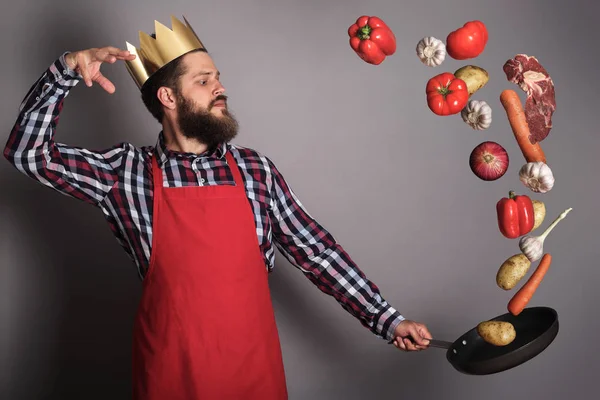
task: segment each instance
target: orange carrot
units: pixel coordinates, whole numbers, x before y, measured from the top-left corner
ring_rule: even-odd
[[[546,158],[539,142],[534,145],[530,140],[530,132],[521,101],[517,93],[513,90],[508,89],[502,92],[500,96],[500,100],[505,110],[511,127],[516,140],[527,162],[532,162],[541,161],[546,163]]]
[[[547,272],[552,260],[551,254],[545,253],[541,259],[536,269],[529,279],[513,297],[508,304],[508,311],[515,316],[520,314],[528,303],[539,286],[543,278]]]

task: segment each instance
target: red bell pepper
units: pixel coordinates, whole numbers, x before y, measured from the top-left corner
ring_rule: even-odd
[[[447,36],[446,45],[447,53],[453,58],[457,60],[463,60],[477,57],[483,52],[488,40],[488,32],[486,27],[481,21],[475,20],[466,23],[460,28],[452,32]]]
[[[459,113],[466,105],[469,98],[469,95],[466,83],[449,72],[445,72],[430,79],[426,86],[427,103],[431,111],[438,115],[451,115]]]
[[[348,32],[350,37],[349,42],[352,48],[363,61],[371,64],[378,65],[382,63],[386,57],[394,54],[396,50],[396,39],[394,34],[390,28],[378,17],[360,16],[354,24],[349,27]]]
[[[500,199],[496,206],[498,223],[500,231],[506,238],[513,239],[531,232],[535,221],[533,204],[531,199],[525,195],[515,195],[515,191],[509,191],[509,197]]]

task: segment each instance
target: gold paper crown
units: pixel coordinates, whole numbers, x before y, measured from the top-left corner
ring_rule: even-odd
[[[184,15],[185,25],[172,15],[171,18],[172,30],[155,20],[155,38],[142,31],[139,32],[140,45],[140,50],[126,41],[127,49],[130,53],[136,55],[135,59],[130,61],[126,61],[126,66],[128,71],[140,89],[147,79],[159,69],[175,59],[193,50],[205,48],[187,20]]]

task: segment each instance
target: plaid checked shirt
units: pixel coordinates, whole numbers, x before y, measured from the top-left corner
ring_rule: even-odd
[[[126,142],[98,151],[58,143],[54,139],[60,113],[69,92],[81,79],[80,75],[68,67],[64,58],[66,51],[51,65],[31,88],[21,104],[18,117],[4,150],[4,156],[17,170],[38,182],[63,194],[96,206],[101,210],[117,240],[136,265],[140,278],[144,277],[150,258],[152,239],[153,186],[151,160],[152,154],[156,154],[163,172],[163,186],[168,187],[218,185],[234,185],[234,180],[224,156],[227,151],[231,152],[239,166],[250,205],[254,213],[258,241],[268,272],[272,271],[274,264],[274,246],[315,285],[323,292],[334,297],[339,304],[373,333],[382,339],[391,340],[396,326],[405,318],[383,299],[376,285],[368,280],[329,232],[310,216],[270,159],[251,149],[227,143],[213,152],[200,155],[172,152],[165,147],[161,131],[156,145],[138,148]]]

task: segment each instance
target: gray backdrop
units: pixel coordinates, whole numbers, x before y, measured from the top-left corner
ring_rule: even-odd
[[[376,398],[462,399],[466,398],[559,399],[596,392],[598,345],[597,337],[598,269],[598,188],[597,79],[598,6],[589,1],[449,1],[335,0],[103,1],[91,2],[26,0],[2,5],[1,120],[5,139],[14,124],[20,101],[36,79],[63,51],[110,45],[124,47],[127,40],[138,45],[138,30],[152,31],[154,18],[168,25],[170,15],[186,15],[212,53],[243,129],[236,142],[267,154],[275,161],[310,212],[336,236],[360,267],[380,288],[384,296],[407,317],[426,323],[437,339],[452,340],[481,321],[503,313],[511,295],[495,286],[495,272],[505,259],[519,250],[517,242],[502,238],[496,224],[495,203],[512,188],[544,201],[549,215],[539,233],[566,208],[574,209],[547,238],[543,248],[554,256],[552,266],[530,305],[553,306],[560,314],[561,329],[554,343],[537,358],[511,371],[486,377],[470,377],[454,371],[439,348],[407,355],[373,336],[330,298],[324,295],[279,255],[271,281],[291,399],[365,399]],[[141,287],[134,267],[117,244],[97,209],[55,193],[19,174],[5,161],[0,163],[2,228],[1,233],[1,390],[3,399],[128,399],[130,387],[130,336]],[[557,104],[553,129],[543,146],[557,181],[553,190],[545,195],[534,195],[518,182],[517,173],[524,162],[499,101],[500,91],[517,86],[507,82],[501,66],[518,52],[537,56],[556,82]],[[103,71],[118,87],[115,95],[79,84],[67,98],[56,140],[89,148],[105,148],[124,139],[137,145],[154,144],[159,128],[143,105],[124,66],[105,65]],[[492,80],[476,96],[494,108],[492,127],[484,132],[473,131],[458,117],[437,117],[427,109],[424,92],[426,81],[435,74],[472,63],[488,70]],[[420,64],[413,49],[420,38],[432,35],[444,40],[447,34],[471,19],[482,19],[489,29],[489,42],[484,54],[475,60],[461,62],[449,58],[437,69]],[[360,14],[379,15],[393,28],[398,40],[398,52],[378,67],[361,62],[348,45],[347,28]],[[512,160],[506,176],[495,182],[482,182],[468,168],[469,151],[483,140],[494,140],[506,147]]]

